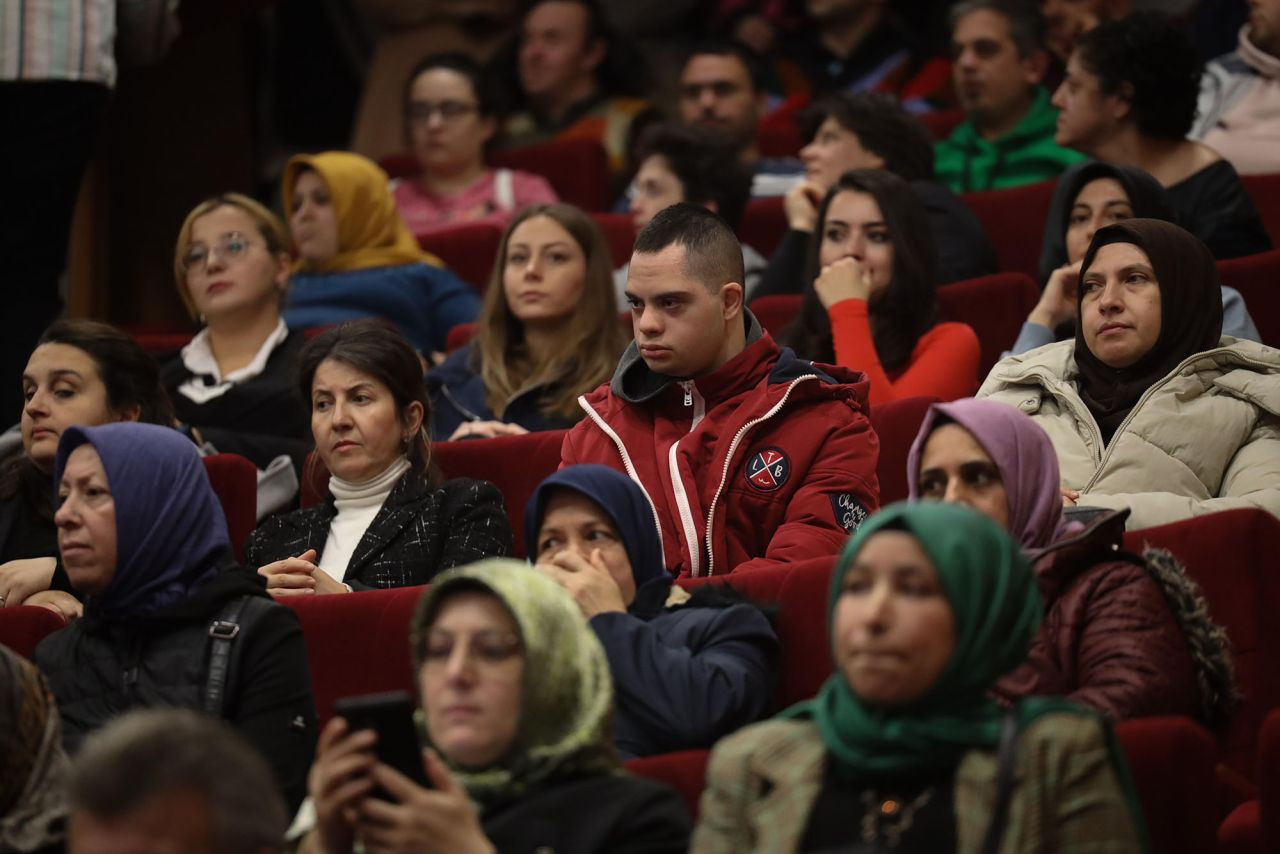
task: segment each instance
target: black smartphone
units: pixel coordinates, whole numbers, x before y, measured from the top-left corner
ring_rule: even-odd
[[[335,704],[335,714],[346,719],[351,732],[373,729],[377,734],[376,754],[379,761],[393,768],[421,787],[432,788],[422,765],[422,753],[413,719],[414,705],[411,696],[402,690],[339,699]],[[393,800],[380,786],[373,791],[374,796],[387,800]]]

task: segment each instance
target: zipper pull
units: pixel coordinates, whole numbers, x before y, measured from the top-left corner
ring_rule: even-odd
[[[683,405],[687,407],[693,405],[693,399],[691,387],[693,380],[681,382],[680,384],[684,392]]]

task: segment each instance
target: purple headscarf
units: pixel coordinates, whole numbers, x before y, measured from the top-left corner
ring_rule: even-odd
[[[907,472],[910,501],[919,501],[918,487],[921,459],[925,443],[941,419],[956,423],[970,432],[989,455],[999,471],[1007,495],[1009,515],[1008,532],[1026,550],[1045,548],[1066,534],[1067,525],[1063,513],[1059,468],[1055,450],[1048,436],[1031,418],[1012,406],[990,400],[967,398],[948,403],[936,403],[929,408],[908,456]]]
[[[115,508],[117,555],[115,574],[106,591],[87,600],[85,612],[110,620],[143,615],[181,600],[216,573],[222,561],[229,556],[229,538],[225,518],[194,444],[177,430],[157,425],[126,422],[93,427],[71,427],[63,434],[56,456],[54,483],[59,485],[69,455],[82,444],[92,444],[103,463]]]

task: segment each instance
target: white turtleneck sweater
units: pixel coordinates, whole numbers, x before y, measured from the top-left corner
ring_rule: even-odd
[[[340,581],[345,578],[350,560],[357,546],[397,482],[410,467],[409,461],[402,455],[380,474],[362,483],[352,483],[331,475],[329,486],[337,512],[331,523],[319,565],[330,577]]]

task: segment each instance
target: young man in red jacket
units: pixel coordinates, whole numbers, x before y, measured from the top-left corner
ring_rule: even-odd
[[[812,364],[777,346],[743,304],[743,264],[740,243],[723,221],[702,207],[682,203],[663,210],[637,235],[625,294],[633,314],[634,341],[626,350],[610,383],[579,399],[587,417],[565,436],[561,464],[601,463],[624,471],[646,491],[661,533],[667,570],[684,576],[709,576],[836,554],[859,523],[878,507],[878,440],[868,423],[867,383],[863,374],[834,366]]]

